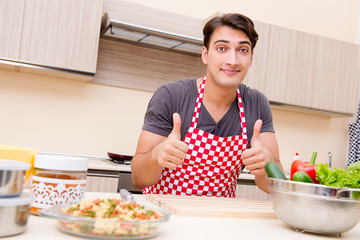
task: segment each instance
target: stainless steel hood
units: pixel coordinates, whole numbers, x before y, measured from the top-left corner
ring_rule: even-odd
[[[189,53],[194,54],[200,55],[202,50],[203,43],[202,39],[194,38],[194,37],[177,34],[172,32],[164,31],[160,29],[156,29],[138,25],[122,21],[115,20],[110,18],[106,13],[103,17],[102,32],[102,36],[111,38],[115,38],[121,40],[135,43],[141,45],[158,48],[166,50]]]

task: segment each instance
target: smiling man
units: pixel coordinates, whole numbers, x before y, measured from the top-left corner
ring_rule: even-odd
[[[236,181],[244,165],[254,176],[257,186],[265,192],[269,192],[264,167],[267,162],[273,161],[281,167],[279,156],[278,146],[273,127],[272,114],[268,100],[261,92],[249,88],[242,83],[252,63],[255,47],[258,37],[252,21],[244,15],[238,14],[229,14],[211,19],[203,28],[204,44],[202,51],[202,61],[207,67],[206,76],[198,79],[188,79],[166,84],[157,89],[149,103],[136,152],[132,160],[132,179],[135,186],[142,188],[144,193],[187,195],[199,195],[235,197]]]

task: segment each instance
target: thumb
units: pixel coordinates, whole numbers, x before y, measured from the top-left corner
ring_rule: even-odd
[[[253,129],[253,135],[251,141],[251,146],[253,146],[257,143],[256,142],[260,140],[260,132],[262,125],[262,120],[258,119],[255,123]]]
[[[179,140],[181,139],[181,130],[180,132],[181,124],[181,118],[179,114],[178,113],[174,113],[173,116],[173,129],[169,136],[170,138],[170,136]]]

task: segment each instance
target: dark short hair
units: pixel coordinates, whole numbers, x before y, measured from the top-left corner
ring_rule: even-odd
[[[230,27],[234,29],[243,31],[249,37],[251,44],[251,50],[253,50],[255,46],[258,39],[258,35],[256,31],[255,30],[254,25],[251,19],[241,14],[235,13],[229,13],[231,14],[226,14],[222,16],[217,16],[208,21],[205,25],[203,29],[204,41],[204,46],[208,49],[210,43],[210,39],[213,33],[217,28],[222,26],[226,26]]]

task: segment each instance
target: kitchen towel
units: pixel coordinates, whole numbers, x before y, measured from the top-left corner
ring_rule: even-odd
[[[347,167],[353,163],[360,161],[360,146],[359,148],[360,142],[360,104],[359,102],[359,107],[358,109],[356,121],[353,123],[349,124],[349,141],[348,154],[348,158]]]

